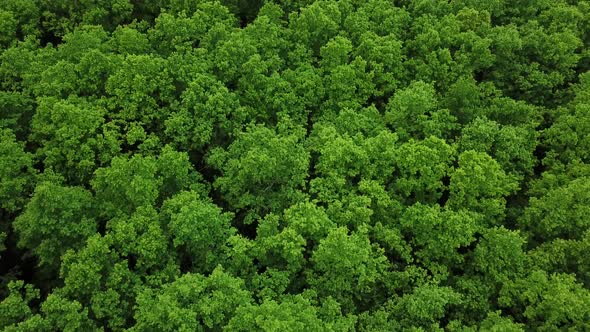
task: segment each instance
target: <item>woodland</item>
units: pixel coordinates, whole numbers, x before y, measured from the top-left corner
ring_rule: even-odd
[[[0,0],[0,331],[282,331],[590,331],[590,2],[586,0],[109,0]]]

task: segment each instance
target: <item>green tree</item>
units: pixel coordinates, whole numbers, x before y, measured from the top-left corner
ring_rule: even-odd
[[[0,130],[0,207],[9,211],[16,211],[21,209],[27,201],[28,194],[31,192],[34,186],[34,176],[36,172],[33,166],[33,156],[24,150],[24,144],[16,140],[14,133],[9,129],[1,129]]]
[[[398,148],[395,155],[396,165],[395,180],[391,185],[391,189],[398,195],[409,200],[410,202],[414,201],[428,203],[433,203],[442,197],[443,192],[447,187],[444,182],[445,177],[449,175],[456,151],[454,146],[448,144],[441,139],[432,136],[424,140],[420,141],[411,140],[405,143]]]
[[[298,331],[302,330],[311,331],[350,331],[354,330],[355,316],[342,316],[337,305],[334,301],[326,301],[324,307],[318,308],[308,299],[301,295],[295,295],[284,299],[280,302],[272,300],[265,301],[259,305],[252,305],[242,306],[238,308],[235,315],[226,327],[227,331],[250,331],[254,330],[265,331],[273,331],[277,330],[292,331]]]
[[[474,251],[474,261],[475,269],[496,282],[501,283],[512,280],[522,274],[525,269],[527,260],[524,250],[525,240],[517,231],[511,231],[502,227],[497,228],[491,228],[484,231],[483,236]]]
[[[381,281],[387,270],[387,259],[383,254],[383,250],[371,244],[366,232],[361,231],[350,234],[346,228],[339,227],[331,230],[326,238],[321,241],[311,258],[312,268],[309,278],[309,283],[318,293],[322,297],[330,296],[337,300],[342,305],[345,312],[353,312],[356,306],[366,306],[379,300],[380,296],[379,289]]]
[[[2,22],[0,26],[0,33],[2,37],[0,39],[0,45],[2,48],[6,48],[12,44],[13,44],[16,38],[17,21],[16,20],[13,13],[10,11],[1,10],[0,13],[0,19]]]
[[[588,152],[590,131],[590,102],[577,104],[571,109],[559,109],[557,113],[557,119],[553,122],[551,127],[547,129],[543,132],[543,142],[549,147],[547,155],[543,161],[547,166],[552,166],[558,163],[567,164],[578,162],[588,163],[590,159]]]
[[[462,247],[468,247],[475,239],[474,235],[481,228],[481,217],[475,214],[464,211],[457,212],[445,210],[441,211],[439,205],[429,206],[418,203],[406,209],[401,218],[400,223],[402,232],[413,247],[413,252],[417,263],[421,263],[435,274],[441,274],[440,278],[445,278],[453,266],[458,266],[464,262],[464,257],[457,251]]]
[[[492,223],[502,220],[505,213],[506,196],[512,193],[518,188],[518,184],[514,177],[510,176],[505,173],[497,162],[485,153],[469,150],[460,154],[458,158],[458,167],[451,173],[449,186],[450,194],[449,199],[446,206],[454,209],[461,208],[466,208],[484,215],[487,220]]]
[[[213,149],[208,159],[209,164],[222,172],[222,176],[215,179],[214,186],[220,190],[226,200],[235,211],[247,208],[253,213],[257,214],[284,209],[304,196],[301,190],[305,184],[309,162],[309,153],[301,146],[302,136],[298,127],[291,132],[281,132],[260,126],[249,127],[249,128],[237,137],[235,141],[226,149],[219,148]]]
[[[342,19],[342,14],[335,2],[324,1],[326,2],[315,2],[306,7],[299,13],[292,13],[289,20],[289,26],[293,33],[293,37],[296,42],[304,45],[317,55],[321,47],[338,34],[338,30]]]
[[[246,121],[245,112],[240,108],[238,97],[227,89],[223,84],[210,75],[200,74],[195,76],[181,95],[182,101],[177,111],[171,112],[165,122],[165,133],[177,145],[184,149],[198,150],[208,143],[217,144],[233,134],[234,130],[241,128],[242,123]]]
[[[388,124],[393,127],[402,140],[406,140],[410,138],[419,139],[423,139],[432,136],[447,138],[455,126],[455,118],[450,114],[448,110],[439,110],[434,87],[421,81],[418,81],[411,84],[405,89],[398,91],[388,103],[385,118]]]
[[[541,330],[553,330],[561,328],[576,328],[586,329],[588,325],[590,295],[589,291],[576,282],[573,276],[565,274],[555,274],[549,275],[542,271],[533,271],[528,277],[507,282],[502,289],[498,301],[501,307],[511,310],[517,321],[526,322],[528,327]]]
[[[4,329],[10,328],[11,324],[13,326],[20,322],[34,316],[29,304],[30,302],[39,298],[40,296],[39,290],[35,289],[29,284],[25,285],[24,281],[13,281],[8,284],[9,294],[0,303],[0,327]]]
[[[112,118],[121,121],[121,126],[126,129],[127,124],[136,121],[148,132],[160,132],[168,110],[175,98],[176,90],[171,77],[167,69],[167,60],[161,58],[144,54],[139,55],[127,55],[117,71],[108,77],[106,82],[107,106]]]
[[[151,156],[134,155],[130,158],[119,156],[113,158],[109,167],[102,167],[95,172],[95,176],[91,183],[95,191],[101,214],[106,216],[113,217],[120,213],[130,214],[140,206],[152,206],[157,203],[161,204],[163,200],[184,189],[194,189],[199,192],[205,192],[205,187],[200,183],[201,175],[193,169],[187,154],[175,151],[171,146],[167,146],[162,149],[158,159]]]
[[[224,213],[219,207],[205,199],[198,192],[182,192],[165,201],[162,207],[162,213],[163,225],[171,238],[174,249],[182,255],[184,259],[192,262],[193,268],[190,270],[206,273],[214,268],[217,264],[222,263],[223,251],[225,244],[229,237],[235,233],[235,229],[231,225],[233,215],[229,213]]]
[[[413,292],[402,297],[392,306],[393,316],[401,322],[402,326],[417,329],[421,328],[426,329],[435,329],[440,328],[439,320],[445,316],[449,306],[460,303],[462,297],[450,287],[443,287],[432,284],[425,284],[415,288]]]
[[[154,289],[146,288],[137,295],[137,310],[134,316],[137,323],[130,331],[158,330],[163,331],[203,331],[207,330],[220,331],[236,313],[242,307],[251,304],[251,295],[244,287],[243,281],[228,274],[218,267],[208,276],[197,274],[185,274],[170,283],[163,285],[161,289]]]
[[[120,149],[117,135],[113,128],[104,124],[104,110],[83,101],[77,102],[73,100],[69,102],[59,101],[54,98],[40,99],[39,104],[31,124],[32,134],[30,140],[39,144],[36,154],[43,161],[44,166],[62,174],[72,184],[84,184],[89,180],[96,168],[103,165],[119,153]]]
[[[576,239],[583,235],[584,232],[590,228],[587,220],[589,195],[588,188],[590,185],[590,178],[583,177],[572,181],[565,185],[551,190],[541,197],[532,197],[529,204],[519,224],[524,229],[528,231],[535,241],[545,241],[556,238],[572,239]]]
[[[459,149],[463,151],[472,150],[486,153],[499,163],[507,174],[516,176],[519,180],[531,176],[538,161],[534,155],[535,150],[537,146],[537,138],[538,134],[533,128],[522,126],[502,126],[494,121],[479,117],[463,128],[459,145]]]
[[[67,250],[80,248],[85,243],[86,239],[95,233],[97,228],[94,200],[91,193],[81,187],[68,187],[48,182],[42,182],[36,188],[34,194],[22,213],[15,219],[13,226],[19,237],[19,246],[29,249],[39,258],[40,264],[55,267],[59,266],[60,258]]]

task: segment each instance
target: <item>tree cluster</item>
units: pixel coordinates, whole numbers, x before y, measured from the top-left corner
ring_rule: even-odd
[[[579,331],[590,330],[590,7],[588,0],[285,0],[263,1],[241,0],[0,0],[0,331],[24,331]]]

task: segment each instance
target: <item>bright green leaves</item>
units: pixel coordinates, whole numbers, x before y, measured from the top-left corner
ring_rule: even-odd
[[[415,288],[411,294],[404,295],[393,307],[394,316],[405,326],[412,326],[416,328],[422,327],[428,329],[435,329],[439,327],[438,321],[445,315],[448,306],[460,303],[462,297],[450,287],[443,287],[432,284],[425,284]]]
[[[225,200],[236,210],[248,208],[254,213],[263,213],[273,211],[278,211],[301,199],[304,195],[301,191],[304,185],[307,174],[310,155],[301,144],[301,135],[297,132],[283,134],[261,126],[250,128],[239,136],[227,149],[214,149],[209,158],[209,163],[222,172],[222,176],[218,177],[213,185],[221,191]]]
[[[155,159],[151,157],[144,157],[137,155],[129,159],[122,157],[117,157],[112,160],[110,167],[98,169],[92,184],[93,188],[97,191],[97,200],[101,202],[103,213],[110,215],[114,215],[120,210],[131,213],[140,206],[150,206],[154,204],[159,194],[159,188],[162,182],[156,175],[157,169],[157,164]]]
[[[279,230],[279,218],[274,215],[270,214],[258,223],[256,242],[259,260],[260,264],[276,269],[289,272],[293,274],[300,271],[305,265],[304,253],[305,251],[306,239],[294,229],[287,227]]]
[[[1,15],[7,15],[3,17],[8,17],[8,22],[1,20],[6,25],[15,27],[13,36],[22,39],[30,35],[34,35],[36,36],[40,33],[39,29],[40,9],[37,5],[37,3],[21,0],[7,0],[3,2],[3,7],[4,13],[8,13],[12,14],[14,22],[10,22],[10,15],[4,14],[0,14]],[[4,34],[4,31],[1,36],[10,36],[10,34]]]
[[[286,51],[288,45],[284,35],[284,28],[274,20],[264,15],[259,17],[245,28],[238,30],[220,32],[218,45],[205,45],[206,48],[217,46],[211,52],[217,77],[227,85],[237,87],[242,97],[241,104],[253,109],[248,111],[265,119],[270,117],[282,108],[290,109],[296,96],[289,93],[290,89],[280,76],[278,70],[284,67],[284,61],[281,57]]]
[[[398,330],[421,331],[434,331],[443,330],[440,321],[443,317],[448,317],[453,308],[462,302],[462,296],[450,287],[440,286],[433,282],[427,282],[416,285],[411,292],[407,292],[402,296],[394,296],[381,306],[377,307],[378,310],[371,312],[366,311],[360,317],[360,331],[387,331],[393,329]]]
[[[162,13],[156,18],[154,27],[149,31],[149,37],[154,49],[163,55],[168,55],[173,52],[186,52],[191,50],[198,43],[199,39],[203,36],[205,28],[204,24],[191,17],[186,17],[186,13],[182,13],[177,17],[168,13]]]
[[[286,297],[279,302],[272,300],[268,300],[259,305],[249,305],[238,308],[235,315],[230,321],[226,328],[229,331],[287,331],[291,332],[302,331],[350,331],[354,330],[355,317],[343,317],[338,311],[337,304],[329,300],[325,302],[323,307],[319,308],[312,302],[300,294],[295,296]]]
[[[27,331],[52,331],[56,330],[65,331],[100,331],[88,316],[88,310],[84,308],[78,301],[71,301],[59,295],[50,294],[41,305],[40,313],[33,315],[26,315],[27,319],[11,326],[5,326],[4,331],[16,332]],[[13,302],[14,298],[9,297],[3,303],[17,305],[17,303]],[[30,295],[29,285],[26,286],[28,298]],[[17,308],[13,307],[11,311]],[[11,313],[2,313],[6,315]]]
[[[248,0],[175,0],[153,1],[107,0],[3,0],[0,12],[0,91],[0,295],[0,327],[10,331],[224,331],[392,331],[458,331],[587,330],[589,317],[590,258],[590,195],[590,73],[590,5],[588,1],[424,0],[282,0],[265,3]]]
[[[0,47],[5,48],[12,45],[11,44],[15,42],[16,36],[17,22],[15,18],[13,13],[9,11],[1,10],[0,13]]]
[[[46,52],[52,51],[51,57],[43,59],[44,66],[40,64],[40,68],[28,73],[31,77],[39,80],[30,82],[32,91],[39,97],[50,96],[64,99],[70,96],[82,96],[95,101],[99,95],[104,94],[107,77],[115,71],[121,59],[109,54],[110,48],[108,41],[109,36],[101,27],[93,26],[82,26],[64,36],[64,41],[57,49],[47,48]]]
[[[303,202],[292,206],[285,210],[282,216],[271,214],[259,221],[256,231],[256,239],[250,242],[242,239],[242,245],[249,244],[251,259],[255,260],[259,273],[252,277],[252,284],[259,298],[266,299],[277,299],[281,294],[292,293],[294,289],[299,290],[306,285],[306,281],[300,276],[309,265],[308,258],[317,247],[320,241],[325,238],[330,231],[336,227],[323,209],[310,202]],[[233,246],[230,256],[235,256],[243,247],[237,247],[235,238],[230,242]]]
[[[316,125],[312,136],[309,140],[312,151],[318,154],[315,170],[315,178],[310,181],[310,192],[320,201],[328,204],[328,213],[333,221],[341,225],[347,225],[354,228],[368,222],[373,213],[370,209],[373,195],[380,197],[375,197],[376,204],[382,204],[386,209],[390,207],[390,201],[384,191],[385,183],[391,180],[394,169],[395,144],[397,140],[397,136],[384,130],[376,131],[375,136],[364,139],[360,132],[351,138],[346,131],[354,132],[365,121],[370,122],[374,120],[378,123],[378,117],[371,119],[362,115],[349,112],[344,116],[338,118],[337,123],[347,124],[339,128],[344,133],[339,133],[333,125]]]
[[[36,153],[43,161],[46,168],[51,169],[63,175],[72,183],[80,184],[87,182],[95,169],[105,163],[119,153],[119,144],[115,132],[104,124],[104,110],[83,101],[76,102],[75,99],[71,102],[59,101],[53,98],[41,99],[31,125],[34,132],[30,138],[41,146]]]
[[[312,188],[321,184],[327,186],[332,187],[335,192],[337,187],[342,187],[348,184],[345,180],[353,178],[361,173],[363,166],[368,163],[368,154],[362,146],[358,146],[350,136],[339,134],[334,126],[323,126],[317,125],[315,129],[316,135],[310,142],[319,155],[315,170],[319,176],[311,182]],[[394,136],[394,143],[397,138]],[[389,148],[384,145],[384,149]]]
[[[221,209],[201,196],[201,194],[194,192],[182,192],[167,200],[162,207],[162,213],[165,227],[170,235],[175,249],[185,256],[185,260],[192,261],[193,270],[206,272],[212,270],[217,264],[222,262],[224,244],[235,231],[231,226],[232,214],[228,213],[223,213]]]
[[[590,229],[581,236],[579,240],[572,240],[556,239],[550,242],[546,242],[538,246],[533,250],[528,252],[531,262],[534,266],[549,272],[565,273],[569,273],[576,276],[576,280],[583,284],[586,288],[590,283],[590,259],[586,253],[590,248]]]
[[[320,64],[325,70],[329,70],[341,65],[346,65],[349,61],[349,55],[353,49],[352,43],[348,39],[338,36],[331,40],[325,45],[320,49],[320,55],[322,59]]]
[[[31,192],[34,185],[34,174],[36,173],[33,167],[33,156],[29,153],[24,151],[24,144],[16,140],[14,133],[10,130],[1,128],[0,134],[0,207],[9,211],[16,211],[20,209],[27,200],[26,197]]]
[[[329,111],[336,112],[340,109],[344,108],[357,109],[365,105],[369,97],[374,94],[373,74],[368,69],[367,61],[360,57],[356,57],[349,60],[347,55],[351,52],[352,48],[351,42],[341,37],[336,37],[323,46],[320,51],[322,68],[324,72],[324,85],[326,96],[325,106]]]
[[[408,59],[405,64],[410,71],[414,73],[415,79],[430,82],[435,82],[437,86],[444,89],[460,77],[475,74],[487,69],[494,64],[495,58],[491,48],[492,41],[489,37],[490,18],[488,13],[484,11],[480,12],[472,9],[464,8],[455,14],[449,13],[449,7],[446,3],[434,5],[430,2],[420,2],[409,13],[415,15],[412,21],[405,51]],[[439,16],[435,20],[434,16]]]
[[[112,37],[110,41],[114,50],[121,54],[140,54],[147,53],[150,48],[149,42],[147,36],[136,29],[132,27],[128,26],[119,27],[112,33]]]
[[[153,48],[160,54],[164,56],[168,56],[174,53],[189,53],[196,47],[202,46],[203,42],[210,38],[208,32],[214,28],[220,29],[221,28],[229,29],[234,27],[236,22],[236,17],[232,16],[228,9],[216,1],[192,2],[172,0],[174,1],[167,1],[172,13],[168,12],[162,12],[155,20],[154,26],[149,30],[148,35]]]
[[[474,258],[475,268],[487,277],[499,283],[512,279],[520,274],[524,270],[526,259],[523,247],[525,243],[525,239],[518,232],[508,230],[502,227],[498,228],[492,228],[484,231],[483,237],[478,244],[474,252]]]
[[[555,29],[548,29],[540,24],[545,23],[534,20],[518,26],[506,26],[494,27],[490,36],[497,54],[496,63],[491,69],[491,75],[498,87],[509,93],[519,96],[536,104],[551,104],[560,101],[561,94],[555,93],[547,93],[553,89],[559,89],[564,82],[571,80],[575,73],[574,69],[580,59],[580,51],[582,42],[575,32],[566,27],[562,27]],[[530,61],[531,57],[534,61]]]
[[[430,137],[421,141],[410,141],[399,145],[397,135],[384,130],[375,133],[376,136],[364,139],[360,133],[351,138],[345,133],[339,134],[334,126],[315,125],[314,136],[309,140],[313,150],[319,153],[315,169],[316,178],[310,180],[310,189],[320,201],[330,203],[331,217],[335,221],[350,225],[368,222],[367,218],[384,208],[384,215],[390,214],[395,205],[402,201],[432,203],[437,203],[447,188],[444,181],[451,169],[455,153],[454,147],[435,137]],[[349,121],[343,129],[353,128],[354,122]],[[343,216],[347,213],[351,213],[351,218]],[[353,196],[360,193],[363,196]]]
[[[305,8],[299,13],[292,13],[290,19],[290,28],[292,29],[295,40],[311,49],[316,54],[318,54],[321,46],[325,45],[330,39],[337,35],[342,15],[336,3],[324,2],[316,2]]]
[[[285,81],[289,82],[289,85],[293,93],[297,99],[297,104],[291,107],[297,110],[297,106],[302,107],[307,110],[317,110],[322,101],[324,96],[323,79],[320,70],[307,63],[303,63],[295,69],[288,69],[283,72],[281,76]],[[292,116],[292,118],[303,121],[302,119]],[[307,120],[307,113],[305,113],[305,120]],[[322,115],[318,111],[318,115]]]
[[[131,158],[119,157],[113,158],[111,166],[98,169],[95,174],[95,178],[91,182],[93,187],[97,192],[96,196],[101,208],[101,214],[113,217],[120,212],[129,214],[141,206],[153,206],[157,201],[159,205],[166,198],[183,189],[193,188],[198,191],[205,190],[199,182],[201,177],[193,168],[188,159],[186,153],[178,152],[166,145],[158,159],[148,156],[135,155]]]
[[[204,234],[205,225],[198,228],[185,222],[196,221],[189,219],[181,219],[190,217],[190,208],[182,216],[182,212],[170,216],[175,202],[178,210],[185,202],[180,195],[176,200],[170,200],[170,205],[165,205],[164,213],[161,217],[152,206],[139,206],[131,216],[120,214],[107,222],[105,236],[90,236],[85,246],[76,252],[68,251],[63,258],[61,273],[65,285],[60,291],[69,297],[79,299],[92,313],[94,317],[114,329],[121,329],[133,314],[132,308],[135,303],[135,298],[142,287],[159,287],[175,278],[178,274],[181,262],[187,259],[180,250],[178,255],[171,248],[187,248],[188,254],[196,261],[195,266],[213,265],[211,261],[205,261],[205,257],[212,254],[219,255],[219,250],[210,252],[209,246],[217,243],[202,244],[198,242],[204,238],[194,238],[195,234]],[[219,229],[209,228],[205,232],[225,232],[222,224]],[[187,195],[189,201],[195,196]],[[203,209],[201,213],[212,212]],[[161,255],[170,251],[170,255]],[[201,223],[205,216],[201,215]]]
[[[497,122],[483,118],[478,118],[464,127],[462,133],[459,145],[461,151],[474,150],[480,152],[485,152],[491,156],[501,165],[503,170],[510,175],[514,175],[521,179],[525,176],[532,175],[534,166],[536,166],[537,161],[534,154],[537,144],[537,139],[538,134],[533,129],[522,126],[501,126]]]
[[[377,36],[384,36],[399,37],[405,33],[404,29],[410,21],[410,17],[407,11],[403,8],[392,6],[389,2],[382,0],[373,0],[360,3],[358,3],[358,9],[350,13],[344,20],[344,26],[347,32],[357,41],[357,38],[364,39],[374,34]],[[372,32],[366,36],[362,36],[367,32]],[[378,43],[379,39],[374,41]]]
[[[209,188],[204,182],[201,175],[194,167],[189,159],[189,155],[185,152],[177,151],[169,146],[165,146],[160,152],[157,161],[157,177],[161,179],[160,196],[162,200],[171,196],[182,190],[192,189],[200,194],[205,195]]]
[[[370,123],[379,125],[379,118],[368,109],[365,114],[354,114],[350,111],[344,111],[336,121],[340,126],[317,124],[314,129],[314,135],[309,140],[312,151],[319,154],[315,169],[317,177],[311,181],[312,191],[342,191],[337,188],[348,188],[363,178],[379,180],[383,182],[389,180],[394,170],[394,163],[395,145],[398,139],[396,135],[385,130],[377,130],[366,134],[375,137],[369,137],[365,139],[359,130],[364,124]],[[321,198],[323,199],[328,192],[323,192]]]
[[[401,217],[400,224],[402,232],[413,247],[417,262],[422,263],[435,274],[441,274],[443,278],[448,274],[448,268],[463,263],[464,257],[457,252],[460,248],[469,246],[475,239],[474,235],[481,227],[480,221],[481,217],[476,214],[464,211],[456,212],[441,209],[437,206],[430,206],[417,204],[408,208]]]
[[[244,105],[248,120],[265,123],[276,123],[281,117],[286,116],[292,117],[299,122],[303,122],[306,118],[306,114],[300,101],[292,90],[291,84],[280,76],[276,71],[272,62],[276,59],[265,60],[258,54],[251,57],[242,67],[242,74],[238,81],[238,84],[242,91],[240,98],[240,103]]]
[[[492,221],[501,219],[504,215],[506,201],[505,197],[512,193],[518,188],[518,184],[515,179],[504,172],[498,163],[487,154],[470,150],[460,154],[458,160],[458,166],[452,173],[450,177],[450,196],[446,206],[453,208],[466,208],[483,214],[487,220]]]
[[[369,77],[372,77],[375,85],[374,96],[387,96],[394,92],[404,77],[405,73],[404,69],[401,65],[404,59],[402,52],[402,43],[393,35],[389,35],[381,37],[373,33],[363,33],[360,38],[359,44],[355,49],[354,54],[361,57],[367,61],[367,70],[371,73]]]
[[[90,50],[108,51],[107,46],[105,43],[108,39],[108,34],[101,26],[88,25],[84,25],[79,28],[69,33],[63,37],[65,42],[58,46],[58,53],[61,59],[70,62],[74,62],[81,59]]]
[[[489,69],[495,62],[496,58],[491,47],[493,40],[486,35],[490,32],[491,20],[489,13],[485,11],[478,11],[473,9],[463,8],[456,14],[456,18],[461,28],[461,32],[455,37],[460,46],[454,55],[459,67],[465,72],[478,72]]]
[[[308,240],[312,240],[317,243],[327,235],[328,233],[335,225],[328,217],[324,210],[311,202],[303,202],[292,206],[285,210],[284,215],[284,219],[287,227],[291,228]]]
[[[406,88],[398,91],[389,101],[385,115],[385,121],[392,127],[402,140],[406,140],[410,138],[423,139],[430,136],[434,136],[442,138],[449,137],[451,132],[455,127],[455,117],[451,115],[448,110],[438,109],[438,103],[434,87],[421,81],[418,81],[413,83]]]
[[[6,329],[12,325],[20,322],[32,316],[33,313],[29,306],[29,302],[38,299],[40,295],[38,290],[34,289],[30,284],[25,286],[24,281],[11,281],[8,285],[9,294],[0,302],[0,328]]]
[[[498,299],[500,306],[512,311],[514,316],[520,321],[526,322],[528,327],[540,330],[552,330],[568,328],[583,329],[589,328],[588,321],[590,314],[590,292],[577,283],[571,275],[559,274],[549,275],[542,271],[534,271],[528,277],[507,282],[502,289]]]
[[[32,98],[22,93],[6,91],[0,91],[0,126],[6,129],[10,129],[14,131],[16,135],[26,135],[29,131],[31,129],[22,125],[31,119],[30,118],[33,113],[33,102]]]
[[[392,188],[396,194],[414,201],[433,203],[442,197],[443,190],[447,188],[443,181],[450,171],[453,161],[455,153],[455,148],[449,145],[439,138],[434,137],[430,137],[422,141],[416,141],[412,140],[400,146],[395,153],[396,171]]]
[[[248,305],[251,301],[249,292],[244,289],[243,281],[228,274],[220,268],[216,268],[208,277],[198,274],[185,274],[169,284],[163,285],[161,289],[145,289],[137,296],[137,310],[134,317],[137,322],[132,331],[156,330],[161,331],[192,331],[221,330],[234,315],[238,307]]]
[[[170,114],[165,123],[165,133],[180,147],[184,149],[199,149],[204,145],[212,141],[216,143],[221,139],[225,138],[232,133],[233,129],[240,128],[244,117],[240,110],[238,98],[212,76],[206,75],[197,75],[188,85],[181,96],[182,103],[177,111]]]
[[[87,299],[95,291],[100,289],[103,276],[103,269],[111,269],[114,258],[114,255],[108,247],[108,243],[97,234],[88,239],[86,246],[77,252],[69,251],[63,259],[61,274],[65,282],[65,292],[74,295],[80,299]]]
[[[93,320],[88,317],[88,309],[83,307],[78,301],[73,301],[59,295],[50,294],[41,306],[41,311],[44,318],[42,322],[37,320],[38,315],[23,323],[23,329],[44,330],[41,327],[47,326],[47,330],[51,330],[56,329],[64,331],[101,331],[96,326]]]
[[[128,55],[123,63],[114,74],[109,77],[106,83],[106,92],[109,97],[108,106],[112,113],[112,118],[127,122],[140,121],[146,129],[156,129],[161,125],[160,121],[165,118],[165,109],[173,102],[175,90],[172,79],[168,73],[166,60],[142,54],[143,55]]]
[[[434,87],[421,81],[415,82],[407,88],[396,93],[390,102],[389,108],[390,108],[389,122],[396,126],[408,125],[408,122],[414,117],[419,117],[419,116],[429,112],[435,110],[437,103]]]
[[[381,280],[386,272],[387,268],[387,259],[380,248],[371,244],[365,232],[361,231],[350,234],[346,228],[340,227],[331,230],[326,238],[321,241],[311,258],[312,270],[309,280],[310,285],[317,291],[319,296],[324,297],[331,296],[343,305],[344,310],[351,311],[356,305],[372,303],[378,299]]]
[[[559,163],[566,164],[581,162],[587,163],[590,162],[590,122],[590,101],[587,103],[581,103],[573,106],[571,110],[560,109],[556,120],[551,127],[545,130],[543,134],[544,141],[550,148],[543,163],[552,166]]]
[[[92,195],[87,191],[79,187],[67,187],[47,182],[38,185],[33,196],[22,214],[12,223],[19,236],[19,245],[29,249],[38,256],[41,264],[50,266],[55,268],[59,266],[60,256],[68,249],[81,247],[88,238],[96,232],[96,222]]]
[[[288,51],[289,45],[285,38],[288,33],[284,26],[282,19],[284,13],[281,12],[279,7],[274,4],[269,2],[264,6],[263,11],[251,24],[244,28],[244,32],[255,40],[258,47],[257,53],[261,56],[261,58],[268,61],[273,64],[277,64],[281,62],[280,55]]]
[[[131,217],[126,216],[116,217],[107,222],[106,228],[108,233],[108,237],[112,239],[113,245],[121,256],[126,257],[133,257],[135,269],[141,271],[145,271],[154,266],[158,267],[164,265],[167,259],[161,256],[168,248],[168,239],[160,226],[159,218],[157,213],[152,207],[140,207]]]
[[[481,322],[480,329],[489,331],[494,332],[524,332],[524,324],[514,323],[510,318],[501,316],[500,311],[491,312],[484,321]]]
[[[584,232],[590,228],[590,222],[587,217],[590,212],[590,180],[586,176],[572,181],[565,185],[549,191],[543,196],[538,198],[533,197],[530,201],[530,205],[526,210],[520,224],[525,230],[529,231],[535,239],[552,239],[558,237],[566,239],[575,239],[580,237]]]
[[[102,24],[106,29],[111,29],[130,20],[134,9],[134,5],[128,1],[122,0],[102,0],[87,2],[85,1],[72,3],[68,1],[61,0],[53,1],[44,0],[40,2],[40,7],[47,11],[43,13],[44,19],[43,23],[46,29],[52,32],[57,36],[62,36],[64,32],[71,31],[75,26],[87,24],[95,25]]]
[[[76,252],[70,250],[62,257],[61,277],[64,281],[64,287],[59,290],[59,294],[76,299],[86,307],[98,321],[112,329],[120,329],[132,315],[131,310],[136,292],[139,285],[140,277],[136,275],[129,269],[130,261],[120,259],[118,253],[110,247],[114,239],[109,236],[103,237],[97,234],[88,239],[86,246]]]

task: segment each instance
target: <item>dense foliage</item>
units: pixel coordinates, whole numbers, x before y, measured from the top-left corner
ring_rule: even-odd
[[[321,0],[317,1],[183,0],[0,0],[0,329],[6,331],[462,331],[590,331],[590,9],[588,0]]]

